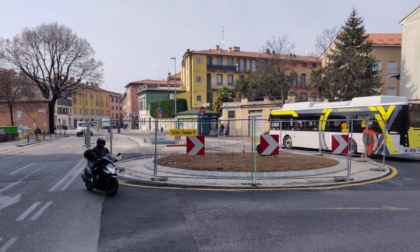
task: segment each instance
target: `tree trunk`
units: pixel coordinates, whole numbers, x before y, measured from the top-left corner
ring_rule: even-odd
[[[48,105],[49,113],[49,131],[52,135],[55,131],[54,131],[55,129],[54,114],[56,99],[54,98],[52,98]]]
[[[9,106],[9,112],[10,116],[11,126],[14,126],[13,117],[13,107],[11,106]]]

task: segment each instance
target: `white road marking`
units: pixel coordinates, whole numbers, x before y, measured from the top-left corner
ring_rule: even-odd
[[[14,171],[14,172],[8,174],[8,175],[12,175],[30,166],[34,164],[35,163],[31,163],[19,169]]]
[[[16,221],[21,221],[25,219],[39,204],[40,206],[40,202],[35,202],[35,203],[31,205],[28,209],[17,218]]]
[[[21,200],[21,198],[20,194],[19,194],[14,197],[2,196],[0,196],[0,209],[2,209],[11,205],[17,203]]]
[[[0,252],[5,252],[15,243],[18,238],[17,237],[13,237],[11,238],[0,248]]]
[[[1,189],[0,188],[0,192],[1,194],[4,190],[5,191],[10,188],[20,183],[20,181],[16,181],[18,182],[13,182],[11,183],[7,186]]]
[[[67,174],[50,189],[49,192],[53,192],[58,190],[59,187],[63,187],[60,190],[62,191],[66,189],[71,182],[76,178],[75,174],[80,170],[80,167],[83,167],[85,161],[83,157],[76,165],[76,166],[71,169]],[[68,180],[70,181],[67,181]]]
[[[35,213],[30,220],[35,220],[40,217],[43,212],[53,203],[53,201],[49,201]]]

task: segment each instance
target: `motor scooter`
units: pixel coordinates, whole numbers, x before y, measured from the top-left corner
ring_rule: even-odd
[[[88,158],[88,163],[84,171],[81,176],[85,184],[87,190],[93,190],[94,188],[101,191],[105,191],[107,196],[113,196],[117,193],[119,188],[119,184],[116,171],[117,171],[117,167],[113,164],[119,160],[115,158],[121,156],[121,153],[118,153],[114,158],[111,153],[107,153],[106,155],[101,158],[96,159],[96,162],[91,162]]]

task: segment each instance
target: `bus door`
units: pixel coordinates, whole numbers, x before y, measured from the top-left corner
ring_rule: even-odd
[[[412,148],[420,148],[420,104],[410,104],[409,108],[408,109],[408,138],[409,147]]]

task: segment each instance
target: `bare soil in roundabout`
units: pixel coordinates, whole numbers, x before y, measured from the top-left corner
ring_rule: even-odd
[[[163,166],[183,169],[207,171],[245,172],[253,171],[253,160],[254,156],[250,153],[206,153],[205,155],[195,156],[190,156],[185,154],[165,156],[157,160],[157,164]],[[285,153],[283,152],[275,156],[264,156],[256,155],[257,171],[262,172],[276,172],[299,171],[325,168],[335,166],[340,163],[336,160],[322,156]]]

